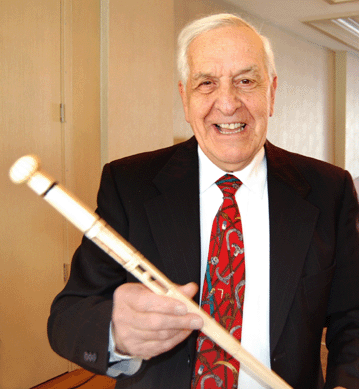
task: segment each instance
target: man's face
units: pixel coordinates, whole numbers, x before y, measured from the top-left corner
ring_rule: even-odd
[[[187,121],[191,124],[196,138],[202,150],[212,162],[225,171],[239,171],[248,165],[256,154],[265,143],[269,116],[273,113],[274,100],[277,80],[270,81],[265,64],[263,44],[257,34],[249,28],[230,26],[216,29],[204,33],[193,40],[190,45],[188,52],[189,76],[185,87],[180,81],[179,88]]]

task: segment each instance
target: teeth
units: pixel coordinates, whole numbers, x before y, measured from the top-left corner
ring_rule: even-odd
[[[220,132],[220,133],[225,134],[235,134],[240,132],[245,128],[246,124],[244,123],[231,123],[229,124],[216,124],[216,126]],[[235,130],[237,131],[224,131],[224,129]]]
[[[245,125],[245,123],[232,123],[228,124],[218,124],[219,127],[226,129],[237,129],[238,127],[242,127],[242,129]]]

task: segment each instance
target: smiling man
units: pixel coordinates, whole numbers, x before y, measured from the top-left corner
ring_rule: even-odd
[[[269,116],[273,114],[274,101],[277,82],[277,77],[273,74],[269,76],[266,64],[262,39],[257,33],[248,27],[228,26],[209,31],[195,38],[188,48],[188,64],[190,72],[186,83],[180,82],[179,87],[187,120],[191,125],[200,148],[213,163],[225,171],[239,171],[247,166],[265,143]]]
[[[269,143],[267,139],[268,120],[273,113],[277,80],[273,56],[268,40],[243,20],[234,15],[220,14],[197,20],[184,28],[179,37],[178,65],[181,76],[179,87],[186,118],[193,130],[194,137],[179,145],[114,161],[104,167],[98,198],[98,213],[115,229],[173,281],[180,285],[180,291],[197,301],[259,360],[277,373],[295,389],[358,388],[359,381],[359,233],[356,227],[359,209],[350,173],[326,163],[288,152]],[[116,388],[171,389],[262,388],[261,384],[243,371],[236,361],[201,332],[202,318],[189,313],[183,304],[167,297],[155,295],[85,238],[74,256],[70,278],[65,288],[54,301],[49,322],[49,339],[54,351],[91,371],[116,377]],[[321,333],[327,325],[327,346],[329,350],[327,380],[324,384],[320,362]]]

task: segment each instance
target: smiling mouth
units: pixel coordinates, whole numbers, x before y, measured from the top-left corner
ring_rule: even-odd
[[[228,134],[228,135],[240,133],[242,131],[243,131],[246,126],[246,123],[232,123],[228,124],[215,124],[215,126],[220,133],[225,135]]]

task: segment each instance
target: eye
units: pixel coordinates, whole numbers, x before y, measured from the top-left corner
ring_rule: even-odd
[[[209,93],[214,89],[215,85],[215,83],[211,80],[204,80],[199,83],[196,89],[200,92],[203,93]]]
[[[255,87],[257,83],[256,82],[254,79],[246,78],[241,78],[235,81],[235,86],[236,86],[240,88],[251,89]]]
[[[199,88],[200,87],[204,86],[203,87],[211,86],[213,84],[212,81],[207,80],[202,82],[199,84]]]
[[[244,79],[239,82],[244,85],[248,85],[252,83],[252,81],[248,79]]]

